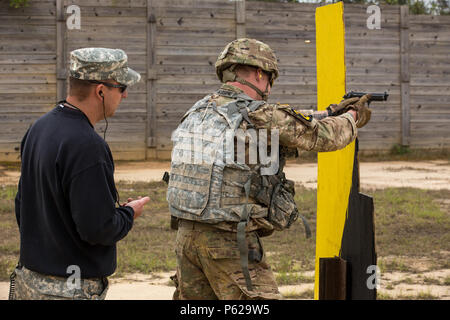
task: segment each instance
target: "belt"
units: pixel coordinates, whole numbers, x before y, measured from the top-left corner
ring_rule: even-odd
[[[192,221],[187,220],[183,219],[179,219],[178,222],[178,227],[179,229],[190,230],[212,231],[224,231],[217,228],[212,224],[209,224]]]

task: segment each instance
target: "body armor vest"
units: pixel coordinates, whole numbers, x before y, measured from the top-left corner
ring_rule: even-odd
[[[286,179],[283,170],[287,148],[279,149],[279,169],[275,175],[261,175],[261,165],[250,165],[234,162],[235,151],[234,144],[235,133],[244,119],[249,122],[248,113],[256,110],[266,102],[252,99],[246,95],[223,90],[218,90],[220,95],[230,97],[234,100],[218,107],[210,94],[200,100],[183,116],[181,123],[172,135],[173,147],[171,169],[167,195],[171,215],[178,218],[212,224],[224,221],[233,222],[248,221],[250,216],[265,217],[278,231],[287,228],[296,220],[299,215],[294,198],[294,182]],[[310,232],[307,227],[307,236]]]
[[[252,284],[248,268],[248,249],[246,241],[245,229],[250,217],[266,218],[278,230],[289,227],[299,216],[294,199],[294,183],[286,179],[282,170],[284,165],[284,153],[273,149],[270,153],[279,152],[279,168],[275,175],[262,176],[262,165],[249,165],[234,161],[235,151],[234,142],[240,138],[235,134],[244,119],[252,126],[247,114],[256,110],[266,102],[256,101],[244,94],[239,94],[220,89],[218,94],[234,99],[223,105],[217,106],[211,94],[200,100],[182,117],[181,123],[172,135],[173,146],[171,168],[168,187],[167,198],[171,214],[176,218],[215,224],[224,221],[237,223],[237,242],[243,274],[248,288],[252,292]],[[305,223],[308,238],[311,234],[308,226]]]

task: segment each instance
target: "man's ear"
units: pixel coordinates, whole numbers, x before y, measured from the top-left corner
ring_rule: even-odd
[[[105,98],[104,97],[103,89],[103,85],[101,84],[100,84],[95,87],[95,95],[101,99]]]
[[[262,79],[262,72],[260,68],[256,68],[255,71],[255,78],[258,82],[259,81]]]

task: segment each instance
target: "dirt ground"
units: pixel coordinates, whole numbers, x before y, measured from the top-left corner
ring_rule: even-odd
[[[441,189],[450,189],[450,165],[448,161],[440,160],[412,162],[364,162],[360,164],[360,176],[361,188],[370,189],[392,187],[411,187],[436,190]],[[381,275],[381,286],[378,292],[393,298],[397,297],[412,296],[425,299],[432,296],[441,299],[450,300],[450,294],[448,280],[450,276],[450,269],[427,271],[427,261],[412,261],[418,266],[413,273],[403,272],[395,272]],[[148,275],[138,274],[131,274],[121,278],[111,278],[107,299],[115,300],[130,299],[171,299],[174,289],[170,283],[169,276],[173,274],[174,273],[157,273]],[[160,180],[164,172],[169,170],[169,162],[118,162],[116,166],[115,180],[142,181]],[[302,184],[307,187],[316,188],[317,184],[317,165],[313,163],[301,164],[289,163],[285,170],[287,178]],[[287,295],[299,295],[303,292],[313,290],[314,283],[306,283],[301,285],[280,287],[281,293]],[[0,184],[17,184],[20,172],[8,170],[0,165]],[[0,299],[7,299],[9,282],[0,282]],[[301,274],[311,277],[314,275],[314,271],[306,271]],[[415,279],[410,281],[403,281],[406,279]],[[383,259],[390,259],[390,257],[383,257]]]

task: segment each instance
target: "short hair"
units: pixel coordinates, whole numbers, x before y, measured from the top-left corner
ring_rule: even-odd
[[[79,101],[84,101],[90,94],[94,87],[91,82],[87,80],[83,80],[72,77],[70,77],[69,80],[69,95],[77,97]]]

